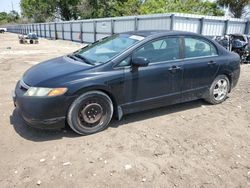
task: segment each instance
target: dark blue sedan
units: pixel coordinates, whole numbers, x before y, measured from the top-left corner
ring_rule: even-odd
[[[89,45],[71,54],[46,61],[35,66],[28,70],[17,84],[13,97],[15,105],[26,122],[32,126],[51,129],[64,127],[66,123],[77,133],[84,135],[95,133],[106,128],[113,116],[121,119],[123,115],[149,109],[203,98],[211,104],[218,104],[224,101],[228,94],[237,83],[240,73],[240,59],[238,55],[228,51],[215,42],[203,36],[193,33],[174,31],[137,31],[117,34]]]

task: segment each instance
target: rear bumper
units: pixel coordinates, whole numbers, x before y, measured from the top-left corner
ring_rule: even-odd
[[[12,94],[14,105],[15,105],[17,110],[24,120],[28,125],[36,128],[47,129],[59,129],[65,127],[66,121],[66,116],[68,108],[75,98],[75,97],[66,96],[48,97],[30,97],[24,96],[25,90],[24,90],[19,87],[19,83],[18,82],[15,90]]]

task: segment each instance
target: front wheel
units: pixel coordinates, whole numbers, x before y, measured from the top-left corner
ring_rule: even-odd
[[[109,97],[109,96],[102,92],[98,91],[91,91],[85,93],[76,99],[72,104],[69,109],[67,116],[67,121],[72,130],[79,134],[83,135],[87,135],[95,133],[104,130],[108,125],[113,115],[113,106],[112,101]]]
[[[228,93],[230,89],[230,82],[226,75],[219,75],[221,76],[217,76],[213,82],[209,90],[208,96],[205,100],[210,103],[213,104],[218,104],[224,102],[227,97]]]

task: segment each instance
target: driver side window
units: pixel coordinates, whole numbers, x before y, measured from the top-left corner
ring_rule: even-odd
[[[149,42],[142,47],[134,53],[133,57],[140,57],[147,58],[150,62],[151,63],[162,62],[169,61],[173,60],[180,59],[179,42],[179,38],[175,37],[170,37],[168,38],[164,38],[162,39]]]

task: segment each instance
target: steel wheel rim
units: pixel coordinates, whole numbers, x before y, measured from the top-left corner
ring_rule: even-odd
[[[220,81],[219,79],[215,85],[213,92],[214,99],[217,101],[223,100],[227,94],[228,90],[228,83],[226,79],[220,79]]]
[[[78,119],[81,125],[85,127],[94,127],[98,125],[102,118],[104,113],[103,107],[98,103],[96,102],[88,102],[88,103],[82,106],[82,108],[80,108],[78,115]]]

